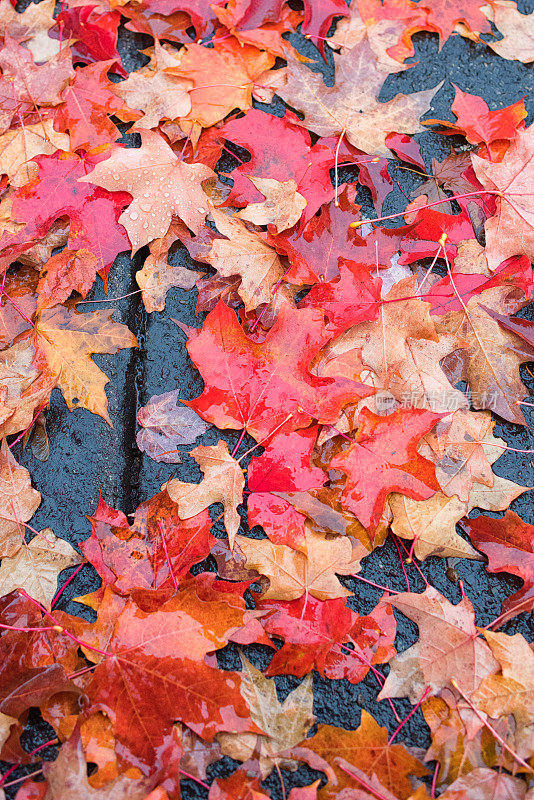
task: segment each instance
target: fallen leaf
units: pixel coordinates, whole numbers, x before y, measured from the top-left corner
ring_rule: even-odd
[[[515,614],[531,610],[534,606],[534,526],[528,525],[509,509],[501,520],[481,515],[472,519],[467,519],[462,522],[462,527],[470,537],[475,547],[488,557],[488,569],[492,572],[505,572],[515,575],[524,581],[523,588],[503,600],[502,611],[505,619],[512,618]]]
[[[299,751],[305,759],[307,750],[317,755],[329,765],[331,771],[327,785],[322,791],[321,797],[332,798],[346,787],[355,788],[355,782],[339,768],[337,759],[341,758],[350,765],[358,767],[368,776],[376,776],[387,790],[393,791],[400,800],[408,800],[412,792],[410,777],[415,776],[421,777],[426,774],[426,768],[401,744],[388,744],[389,733],[385,727],[380,727],[370,714],[362,708],[360,726],[355,730],[350,731],[324,724],[319,724],[317,733],[305,741]]]
[[[312,685],[311,675],[307,676],[297,688],[290,692],[281,704],[278,699],[274,680],[266,678],[251,662],[241,655],[243,674],[241,685],[241,691],[250,709],[251,717],[265,735],[245,734],[236,735],[224,733],[217,737],[224,754],[242,762],[246,761],[254,755],[258,760],[262,778],[266,778],[276,766],[285,768],[297,765],[279,754],[303,741],[314,723]]]
[[[235,215],[259,226],[273,224],[278,233],[292,227],[299,221],[307,203],[306,199],[297,191],[297,183],[292,179],[282,182],[269,178],[249,177],[254,186],[264,195],[265,199],[262,203],[251,203]]]
[[[486,189],[497,194],[496,201],[496,213],[485,222],[486,243],[486,255],[490,269],[494,270],[508,257],[519,254],[526,254],[530,259],[534,258],[534,211],[529,193],[532,182],[534,143],[533,132],[528,128],[519,132],[516,138],[511,144],[500,163],[492,163],[472,153],[473,167],[478,179]]]
[[[29,521],[41,503],[41,494],[32,487],[30,475],[26,468],[18,464],[11,452],[5,438],[1,443],[0,456],[0,536],[1,540],[0,551],[1,557],[14,557],[24,543],[25,529],[24,523]]]
[[[142,144],[140,148],[115,148],[108,159],[97,164],[92,172],[80,178],[80,182],[95,184],[113,192],[119,190],[129,192],[134,198],[119,220],[127,230],[134,252],[151,241],[165,236],[169,228],[173,213],[183,220],[194,233],[198,233],[208,211],[208,199],[202,188],[202,183],[215,175],[211,169],[202,164],[188,164],[180,160],[161,136],[153,131],[143,130],[141,134]]]
[[[252,539],[242,536],[237,536],[235,542],[246,558],[246,568],[256,570],[269,579],[269,587],[262,595],[262,599],[295,600],[307,593],[321,600],[347,596],[351,593],[341,585],[336,575],[347,575],[359,571],[361,559],[368,553],[359,543],[354,547],[350,537],[327,538],[308,529],[301,549],[297,551],[284,545],[277,545],[266,539]]]
[[[198,484],[184,483],[174,478],[166,484],[166,490],[173,501],[177,504],[180,517],[185,520],[193,517],[213,503],[220,502],[224,505],[224,520],[231,548],[233,549],[236,535],[240,525],[240,518],[237,508],[242,501],[242,495],[245,484],[243,471],[238,462],[229,454],[228,445],[224,440],[220,440],[217,445],[197,447],[189,453],[197,462],[204,476],[202,481]]]
[[[534,15],[520,13],[515,2],[508,0],[494,0],[491,4],[485,7],[485,12],[502,36],[500,40],[496,41],[492,38],[486,43],[499,55],[503,58],[511,60],[517,60],[527,64],[534,61]]]
[[[49,608],[57,588],[57,581],[59,573],[67,567],[79,564],[82,560],[79,554],[65,541],[56,537],[48,527],[42,531],[31,540],[29,544],[24,544],[13,557],[3,558],[0,567],[0,590],[4,596],[15,589],[22,588],[45,607]]]
[[[221,301],[207,317],[201,332],[188,341],[188,352],[204,378],[205,388],[203,394],[188,404],[205,419],[220,428],[245,429],[260,443],[283,427],[286,433],[311,423],[312,417],[321,422],[334,423],[342,406],[372,392],[370,388],[351,381],[330,378],[320,379],[310,374],[309,365],[329,336],[325,329],[322,313],[311,309],[296,310],[287,305],[281,307],[277,320],[260,344],[246,336],[238,322],[234,312]]]
[[[40,123],[6,131],[0,138],[0,173],[5,174],[9,177],[11,186],[17,189],[38,176],[38,166],[32,159],[36,156],[45,154],[49,155],[54,153],[57,149],[69,150],[69,136],[54,131],[52,120],[46,119]]]
[[[421,437],[435,425],[439,417],[427,411],[400,409],[385,417],[381,417],[364,408],[360,415],[360,423],[354,442],[344,451],[335,456],[330,463],[330,468],[341,470],[347,477],[342,496],[345,506],[354,513],[365,528],[375,529],[383,512],[387,496],[395,491],[417,500],[429,499],[439,487],[435,477],[435,467],[416,451]]]
[[[69,408],[82,407],[102,417],[111,425],[105,388],[109,380],[90,357],[95,353],[117,353],[120,349],[137,346],[137,341],[127,327],[112,320],[113,309],[84,313],[70,311],[62,307],[42,311],[35,325],[34,340],[37,352],[34,362],[36,367],[52,377],[61,390]]]
[[[277,92],[289,105],[304,113],[306,126],[320,136],[345,135],[350,143],[366,153],[388,156],[390,152],[385,143],[385,136],[392,131],[403,133],[415,133],[424,129],[419,124],[420,117],[428,110],[431,99],[439,87],[396,98],[385,103],[380,102],[376,99],[385,80],[385,74],[377,67],[377,60],[368,43],[363,40],[360,45],[340,56],[334,55],[336,70],[336,84],[332,87],[326,87],[320,74],[312,72],[300,62],[292,61],[288,63],[288,83]]]
[[[136,436],[136,442],[139,449],[158,462],[171,463],[180,463],[180,452],[176,448],[181,445],[192,443],[210,427],[190,408],[179,403],[180,389],[170,392],[153,396],[147,404],[139,409],[137,416],[138,423],[141,427]]]
[[[428,686],[435,695],[449,685],[452,677],[469,697],[476,689],[484,678],[497,672],[498,665],[489,648],[478,636],[474,621],[473,607],[466,596],[458,605],[453,605],[435,589],[429,585],[422,594],[404,593],[388,598],[388,602],[416,623],[419,629],[419,641],[390,662],[390,672],[378,698],[409,697],[412,703],[418,702]]]
[[[475,549],[456,532],[455,525],[467,514],[467,505],[455,496],[449,497],[438,491],[434,496],[426,500],[416,501],[400,494],[392,494],[388,501],[393,513],[392,531],[398,536],[415,542],[413,551],[417,559],[422,560],[431,555],[446,558],[462,558],[481,559]]]

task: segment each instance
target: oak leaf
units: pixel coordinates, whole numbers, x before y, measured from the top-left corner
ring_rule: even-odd
[[[418,120],[429,108],[430,102],[438,87],[432,89],[398,97],[385,103],[379,102],[377,98],[384,82],[385,74],[377,66],[377,60],[368,43],[363,41],[360,45],[340,56],[334,55],[336,84],[332,87],[326,87],[320,74],[311,72],[308,67],[296,61],[288,62],[288,80],[286,86],[278,90],[278,94],[289,104],[304,114],[306,126],[320,136],[345,135],[350,143],[366,153],[388,156],[390,152],[385,143],[385,136],[392,131],[403,133],[414,133],[422,130]]]
[[[314,377],[309,370],[310,362],[329,338],[321,313],[311,309],[296,310],[288,305],[283,305],[275,323],[261,343],[256,343],[245,335],[233,311],[221,301],[207,317],[201,332],[192,337],[187,344],[188,351],[205,381],[204,393],[188,404],[205,419],[220,428],[246,429],[259,443],[283,427],[285,432],[310,425],[313,417],[321,422],[335,422],[341,406],[373,392],[370,388],[351,381]]]
[[[390,662],[390,672],[378,698],[409,697],[413,703],[418,702],[428,686],[435,695],[449,685],[452,677],[468,696],[477,689],[484,678],[498,672],[498,664],[487,645],[478,636],[474,621],[473,607],[467,597],[455,606],[430,585],[423,594],[403,593],[388,599],[389,603],[415,622],[419,629],[419,641]]]
[[[262,599],[295,600],[307,593],[321,600],[347,596],[351,593],[341,585],[336,575],[349,575],[360,570],[360,560],[367,554],[367,550],[359,543],[355,545],[349,537],[327,538],[308,529],[305,537],[305,541],[298,551],[284,545],[273,544],[269,539],[253,539],[238,535],[235,540],[240,552],[246,557],[246,568],[255,570],[269,579],[269,587],[262,595]]]
[[[139,148],[115,148],[108,159],[97,164],[91,173],[80,178],[80,182],[95,184],[112,192],[120,190],[129,192],[134,198],[119,220],[127,230],[134,253],[141,247],[167,234],[174,213],[181,218],[194,233],[198,233],[208,212],[208,199],[202,188],[202,182],[214,176],[213,170],[202,164],[188,164],[179,160],[162,136],[150,130],[142,130],[141,135],[143,145]]]
[[[258,761],[262,779],[266,778],[276,766],[286,768],[297,765],[279,754],[303,741],[315,721],[313,710],[312,677],[308,675],[296,689],[289,693],[282,703],[278,700],[275,681],[267,678],[241,654],[243,668],[241,686],[241,692],[249,707],[252,719],[262,731],[263,735],[247,734],[236,735],[225,733],[219,734],[217,738],[224,754],[242,762],[254,756]]]
[[[141,427],[136,436],[136,442],[139,449],[158,462],[171,463],[179,463],[180,455],[177,446],[192,443],[210,427],[191,409],[179,402],[180,389],[158,395],[153,396],[146,405],[140,408],[137,415],[138,422]]]
[[[11,452],[6,439],[1,443],[0,456],[0,557],[13,557],[23,544],[25,531],[24,524],[29,521],[41,503],[41,494],[32,488],[30,474],[26,468],[18,464]]]
[[[184,483],[174,478],[166,484],[166,489],[171,499],[177,504],[180,518],[185,520],[195,516],[213,503],[220,502],[224,505],[224,520],[231,548],[233,549],[235,538],[240,525],[240,518],[237,508],[242,501],[242,495],[245,484],[243,471],[238,462],[229,453],[227,441],[221,440],[215,445],[197,447],[189,452],[198,464],[204,476],[199,484]]]
[[[137,346],[137,341],[127,327],[112,320],[113,309],[96,311],[83,314],[61,307],[42,311],[36,323],[34,333],[34,341],[37,351],[34,363],[45,375],[50,375],[61,390],[69,408],[82,407],[102,417],[111,425],[105,388],[109,380],[91,358],[93,353],[117,353],[120,349]]]

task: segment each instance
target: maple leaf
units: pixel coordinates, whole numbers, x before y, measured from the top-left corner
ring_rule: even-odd
[[[1,101],[0,122],[0,130],[3,132],[9,128],[13,117],[17,113],[26,114],[33,111],[36,106],[52,107],[59,105],[61,101],[60,94],[70,78],[74,75],[71,57],[66,48],[44,65],[35,65],[30,51],[6,36],[0,55],[0,66],[2,73],[0,80],[0,97]]]
[[[441,796],[444,800],[492,800],[498,797],[504,800],[527,800],[524,781],[500,771],[496,771],[482,767],[474,768],[468,775],[460,777],[452,783]]]
[[[87,64],[112,58],[114,62],[111,68],[113,72],[123,77],[128,76],[122,65],[117,48],[118,29],[120,22],[120,13],[116,10],[99,14],[95,9],[95,5],[84,5],[80,6],[61,10],[56,19],[56,29],[51,32],[54,36],[69,41],[72,55],[74,61]]]
[[[209,127],[222,120],[236,107],[246,112],[252,105],[252,92],[256,79],[273,66],[275,60],[274,56],[253,46],[240,43],[233,35],[216,42],[210,49],[196,43],[186,44],[181,53],[179,66],[166,68],[170,74],[179,76],[193,82],[193,92],[191,92],[191,111],[181,118],[181,125],[194,130],[196,126]]]
[[[334,55],[336,70],[336,81],[334,87],[326,87],[320,74],[313,73],[304,65],[296,61],[288,62],[288,83],[276,92],[288,103],[304,114],[306,126],[319,136],[344,135],[350,143],[364,152],[372,154],[391,155],[385,144],[385,136],[392,131],[403,133],[414,133],[423,129],[419,124],[419,118],[428,110],[431,99],[439,87],[396,98],[385,103],[376,100],[386,76],[377,66],[375,56],[366,41],[341,56]]]
[[[5,275],[4,290],[0,299],[0,345],[2,349],[13,343],[18,335],[30,327],[28,320],[24,318],[18,309],[22,311],[30,320],[36,311],[36,300],[35,293],[37,276],[34,269],[27,267],[21,267],[15,272],[10,272]],[[10,362],[11,366],[16,366],[18,359],[14,356]],[[10,301],[15,301],[18,308]],[[17,347],[13,352],[17,352]]]
[[[307,200],[303,214],[303,219],[306,224],[323,204],[331,200],[334,192],[328,171],[336,162],[331,148],[319,143],[312,146],[309,132],[297,124],[298,120],[288,113],[281,118],[271,116],[268,120],[269,136],[266,136],[266,112],[251,108],[245,117],[226,122],[220,132],[230,141],[248,150],[252,160],[239,166],[230,173],[234,183],[225,205],[241,207],[260,200],[260,193],[254,187],[251,175],[281,181],[292,180],[296,182],[299,194]]]
[[[180,64],[177,56],[162,47],[156,37],[154,50],[149,64],[137,71],[131,73],[125,81],[115,85],[114,91],[116,95],[124,100],[131,109],[138,109],[143,113],[142,118],[135,123],[132,129],[137,130],[155,128],[162,119],[173,120],[187,115],[191,109],[191,100],[188,91],[193,85],[191,81],[166,73],[165,69]],[[126,120],[122,110],[119,116]]]
[[[312,465],[311,460],[318,433],[318,426],[313,426],[309,428],[275,436],[271,440],[266,446],[261,456],[253,458],[248,468],[248,486],[252,492],[284,492],[303,491],[323,486],[327,478],[325,472],[320,468]]]
[[[14,590],[21,588],[25,590],[33,597],[47,607],[49,607],[56,592],[58,575],[64,568],[81,563],[81,559],[78,553],[65,541],[56,537],[50,529],[45,529],[32,539],[29,544],[23,542],[17,553],[12,557],[3,558],[0,567],[0,592],[5,595]]]
[[[274,286],[278,284],[284,274],[284,268],[275,250],[263,241],[257,233],[249,230],[240,220],[234,219],[213,208],[211,214],[218,231],[227,238],[215,238],[209,251],[202,260],[214,267],[222,277],[238,275],[242,278],[237,290],[245,305],[245,311],[249,312],[262,304],[271,302]]]
[[[273,224],[277,232],[291,228],[299,221],[308,201],[297,191],[297,183],[292,179],[283,182],[270,178],[249,177],[254,185],[266,198],[263,202],[251,203],[235,215],[259,226]]]
[[[215,600],[199,603],[193,588],[187,593],[181,592],[150,613],[141,611],[133,601],[129,600],[109,629],[107,648],[111,658],[98,663],[86,688],[89,703],[88,712],[103,709],[111,719],[124,756],[132,763],[153,765],[155,751],[175,721],[180,720],[204,739],[211,741],[216,733],[224,731],[261,732],[250,718],[248,706],[240,693],[240,673],[219,670],[203,661],[204,655],[226,645],[229,634],[243,623],[244,609],[236,609],[232,614],[227,602]],[[87,642],[88,625],[80,625]],[[86,655],[97,659],[99,655],[88,651]]]
[[[84,249],[73,251],[66,248],[54,255],[43,266],[37,288],[37,311],[52,307],[66,301],[75,290],[84,298],[93,285],[98,268],[97,258],[91,251]]]
[[[492,316],[492,312],[503,313],[516,310],[524,304],[515,300],[506,285],[482,291],[468,301],[460,311],[452,311],[442,317],[436,326],[439,334],[449,334],[455,337],[459,349],[455,358],[456,381],[465,376],[472,388],[472,403],[475,408],[489,408],[503,418],[520,425],[525,423],[523,414],[517,401],[524,396],[526,392],[519,373],[519,364],[533,358],[534,349],[529,345],[525,345],[517,335],[506,329]],[[447,375],[447,367],[442,364]]]
[[[299,304],[299,308],[319,308],[323,309],[332,331],[337,336],[347,329],[360,323],[374,320],[378,316],[380,307],[381,279],[373,275],[367,266],[361,265],[355,261],[339,258],[339,276],[327,282],[317,282]]]
[[[493,0],[490,7],[486,7],[485,12],[493,22],[498,30],[502,37],[498,42],[491,39],[485,43],[504,59],[517,60],[527,64],[534,61],[534,18],[532,14],[522,14],[518,9],[516,3],[509,0]]]
[[[129,594],[134,589],[167,588],[174,587],[186,577],[190,567],[207,557],[215,540],[210,532],[211,520],[205,512],[185,521],[179,518],[177,508],[164,491],[137,507],[131,526],[124,514],[109,507],[101,497],[95,513],[90,519],[92,535],[79,545],[82,552],[101,577],[104,586],[110,586],[120,594]]]
[[[503,518],[499,520],[482,515],[472,519],[467,519],[462,522],[462,527],[470,537],[474,545],[489,558],[488,569],[493,572],[508,572],[524,580],[524,586],[503,601],[502,610],[506,620],[521,612],[531,610],[534,606],[534,526],[528,525],[512,511],[508,510]]]
[[[144,245],[165,235],[169,228],[173,214],[179,216],[194,233],[198,233],[208,211],[208,199],[201,187],[202,182],[215,175],[211,169],[202,164],[188,164],[179,160],[162,136],[152,131],[141,131],[142,146],[138,148],[115,148],[109,158],[97,164],[90,174],[80,178],[80,182],[95,184],[111,191],[128,191],[134,198],[119,220],[127,230],[134,252]]]
[[[348,476],[342,496],[344,504],[354,513],[365,528],[374,529],[378,525],[388,494],[397,492],[419,500],[428,499],[438,487],[434,466],[416,451],[420,438],[435,425],[440,416],[424,410],[399,409],[385,417],[378,416],[365,407],[360,414],[360,423],[355,440],[347,449],[334,457],[329,464],[332,469],[339,469]]]
[[[69,150],[69,136],[54,131],[52,119],[45,119],[41,123],[8,130],[0,138],[0,173],[5,174],[9,177],[11,187],[18,188],[38,177],[38,166],[32,159],[39,155],[51,155],[58,149]]]
[[[450,497],[438,492],[432,498],[420,501],[413,500],[400,494],[392,494],[388,501],[393,514],[392,531],[397,535],[410,540],[414,540],[414,554],[420,561],[431,555],[446,558],[463,558],[480,559],[475,549],[457,534],[455,526],[466,514],[468,509],[467,503],[461,501],[455,496]]]
[[[153,782],[149,779],[129,777],[122,775],[109,783],[102,790],[93,788],[88,781],[86,760],[84,754],[79,730],[77,728],[72,736],[62,745],[58,758],[53,762],[43,762],[43,771],[47,784],[46,800],[61,800],[71,793],[81,800],[127,800],[145,800]]]
[[[252,772],[243,768],[237,770],[227,778],[216,778],[210,787],[208,800],[269,800],[269,796],[265,794],[262,790],[259,778]]]
[[[427,10],[427,19],[428,29],[437,31],[440,37],[440,44],[450,37],[458,23],[465,25],[469,31],[475,34],[486,33],[490,31],[487,19],[482,10],[485,0],[468,0],[458,7],[454,0],[433,0],[423,7]]]
[[[436,466],[436,477],[444,494],[451,497],[455,495],[462,501],[467,501],[474,484],[478,483],[491,488],[494,484],[494,476],[490,465],[503,453],[499,448],[505,445],[504,440],[495,438],[492,433],[494,426],[489,412],[474,413],[464,409],[459,409],[436,423],[436,428],[423,438],[419,450],[424,457],[434,462]]]
[[[494,655],[501,667],[501,674],[486,676],[472,697],[474,705],[494,719],[504,716],[513,715],[516,723],[515,738],[516,746],[520,744],[520,750],[525,752],[527,758],[533,754],[532,737],[532,716],[534,712],[534,653],[531,647],[521,634],[509,635],[484,630],[484,635]]]
[[[401,800],[408,800],[412,793],[411,776],[422,776],[426,774],[426,768],[402,744],[388,744],[389,735],[387,729],[379,725],[368,712],[362,709],[360,726],[354,731],[323,724],[319,725],[317,732],[298,749],[299,756],[304,760],[308,760],[307,751],[317,755],[329,768],[329,781],[324,791],[324,797],[333,798],[336,792],[342,794],[342,790],[347,787],[354,788],[354,781],[338,767],[338,758],[360,769],[368,776],[374,775],[386,789],[391,791]]]
[[[180,389],[170,392],[153,396],[147,404],[139,409],[137,419],[141,429],[137,434],[136,441],[138,448],[158,462],[173,463],[179,462],[181,456],[176,446],[192,443],[210,427],[190,408],[181,404],[177,405],[179,401]]]
[[[242,495],[245,484],[243,471],[238,462],[229,453],[227,441],[221,440],[215,445],[198,447],[189,452],[198,464],[204,476],[202,481],[198,484],[184,483],[174,478],[165,485],[170,498],[178,505],[178,513],[183,520],[193,517],[213,503],[220,502],[224,505],[224,521],[231,549],[233,549],[235,538],[240,525],[240,518],[237,508],[242,501]]]
[[[24,541],[24,523],[29,521],[41,503],[41,494],[32,488],[30,474],[26,468],[18,464],[11,452],[5,438],[0,447],[0,553],[2,558],[14,556],[21,547]]]
[[[20,43],[24,43],[25,47],[32,53],[35,63],[45,63],[58,54],[61,44],[49,37],[48,32],[55,24],[54,15],[54,0],[44,0],[44,2],[29,5],[22,13],[17,13],[9,2],[1,2],[0,7],[0,29],[5,37],[6,34]]]
[[[101,310],[84,314],[61,307],[42,311],[36,322],[33,337],[37,351],[34,361],[36,367],[46,376],[51,376],[61,391],[70,410],[76,407],[82,407],[102,417],[111,425],[105,388],[109,380],[91,359],[93,353],[117,353],[120,349],[137,346],[137,340],[125,325],[112,321],[113,309]]]
[[[171,222],[170,228],[164,236],[151,242],[149,246],[150,254],[146,259],[142,268],[136,274],[136,281],[142,292],[143,303],[147,312],[164,311],[168,291],[173,287],[190,289],[195,286],[203,274],[186,268],[180,264],[169,265],[168,260],[170,247],[177,241],[178,224]]]
[[[105,280],[111,265],[119,252],[129,249],[129,241],[123,228],[117,224],[120,208],[127,202],[125,193],[119,192],[114,195],[99,188],[83,185],[78,182],[79,177],[85,175],[88,167],[102,158],[102,154],[80,157],[75,154],[58,151],[51,155],[38,156],[35,160],[39,168],[39,177],[27,183],[13,195],[13,218],[27,224],[19,236],[0,239],[2,246],[6,245],[6,253],[13,249],[16,254],[27,249],[34,241],[45,237],[56,220],[66,215],[70,220],[70,230],[67,246],[69,250],[87,249],[94,254],[97,260],[96,269],[100,270]],[[61,191],[56,190],[61,185]]]
[[[428,686],[434,695],[449,685],[452,677],[468,696],[477,689],[484,677],[498,672],[498,665],[489,648],[478,636],[474,621],[473,608],[468,598],[464,597],[460,603],[454,606],[434,588],[429,585],[423,594],[405,593],[387,599],[389,603],[418,624],[419,642],[393,658],[390,664],[390,672],[378,698],[409,697],[413,703],[417,703]]]
[[[220,428],[246,429],[259,443],[284,426],[285,432],[310,425],[312,415],[321,422],[335,422],[341,406],[372,392],[368,388],[351,381],[318,378],[309,373],[309,364],[329,337],[325,330],[321,313],[311,309],[296,310],[288,305],[282,305],[277,320],[260,345],[245,336],[233,311],[221,301],[207,317],[201,332],[188,342],[187,349],[203,378],[206,386],[203,394],[187,403],[205,419]]]
[[[447,127],[453,132],[461,133],[473,144],[485,144],[485,149],[491,162],[500,161],[508,148],[509,143],[515,139],[519,131],[524,129],[524,120],[527,113],[524,106],[524,99],[502,109],[490,110],[486,102],[480,97],[463,92],[459,87],[455,86],[455,98],[452,104],[451,109],[457,118],[457,122],[453,124],[442,120],[431,120]],[[485,157],[484,149],[479,155]]]
[[[360,570],[360,561],[368,552],[360,543],[354,544],[349,537],[328,538],[307,529],[304,543],[298,551],[284,545],[277,545],[266,539],[252,539],[242,536],[236,536],[236,543],[246,559],[246,568],[256,570],[269,579],[269,587],[262,595],[262,599],[295,600],[307,593],[321,600],[347,596],[351,593],[341,585],[336,575],[349,575]]]
[[[249,496],[247,504],[247,519],[249,527],[252,528],[256,525],[260,525],[273,543],[286,545],[297,550],[304,541],[305,533],[305,525],[306,517],[298,512],[288,501],[273,494],[257,492]]]
[[[370,368],[377,375],[387,379],[392,372],[397,373],[400,365],[404,365],[409,358],[414,362],[422,360],[415,353],[420,340],[425,340],[421,347],[429,346],[428,341],[440,344],[435,326],[430,316],[430,305],[421,299],[413,299],[415,292],[415,278],[407,277],[396,283],[385,297],[386,302],[375,306],[377,312],[369,322],[362,322],[350,329],[322,352],[323,360],[328,361],[328,374],[335,374],[335,359],[337,353],[357,349],[362,362]],[[405,297],[409,298],[400,303],[395,301]],[[416,366],[415,372],[421,372]]]
[[[267,613],[262,619],[262,625],[269,635],[283,640],[283,645],[272,657],[266,675],[292,674],[301,677],[315,669],[324,677],[335,679],[345,678],[354,684],[359,683],[367,674],[371,665],[389,661],[395,652],[393,646],[396,630],[396,623],[391,609],[385,604],[379,604],[369,615],[359,616],[347,607],[344,598],[321,600],[307,596],[290,602],[261,600],[256,603],[256,608]],[[340,646],[348,642],[350,646]]]
[[[41,379],[38,371],[33,364],[35,349],[29,340],[23,340],[0,353],[0,430],[2,437],[26,430],[31,424],[38,409],[42,409],[48,403],[54,383],[52,379],[48,381]]]
[[[486,243],[486,255],[490,269],[494,269],[511,255],[526,254],[530,260],[534,260],[534,210],[529,192],[532,184],[534,145],[534,136],[529,128],[518,132],[517,136],[508,149],[501,162],[494,164],[472,153],[472,162],[477,178],[487,190],[497,193],[502,193],[505,197],[496,196],[496,213],[485,222]]]
[[[312,679],[310,675],[280,703],[277,697],[275,681],[264,677],[261,672],[241,654],[243,669],[241,692],[249,706],[252,719],[264,735],[246,734],[237,735],[224,733],[217,737],[224,754],[242,762],[246,761],[254,755],[258,760],[262,778],[266,778],[276,766],[286,768],[296,767],[295,763],[281,757],[280,753],[302,742],[315,721],[313,709]]]
[[[120,113],[121,118],[128,120],[137,116],[125,113],[123,103],[116,95],[113,84],[107,77],[107,73],[113,66],[115,60],[106,60],[76,70],[73,81],[65,87],[62,93],[62,103],[58,108],[54,118],[54,126],[57,131],[68,131],[70,135],[70,148],[65,148],[73,151],[83,147],[88,149],[116,141],[120,136],[120,131],[107,115]]]

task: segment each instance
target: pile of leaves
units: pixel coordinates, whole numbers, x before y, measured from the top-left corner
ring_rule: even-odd
[[[534,23],[507,0],[451,2],[444,0],[304,0],[303,4],[272,0],[76,0],[55,9],[51,0],[16,11],[8,0],[0,0],[0,307],[0,653],[0,758],[7,763],[0,785],[16,800],[171,800],[192,796],[220,800],[265,800],[272,795],[297,800],[445,800],[534,798],[534,650],[523,636],[499,628],[534,607],[534,530],[508,508],[528,488],[496,475],[491,467],[508,447],[494,432],[495,417],[524,427],[521,365],[534,359],[534,325],[520,314],[532,298],[534,143],[523,100],[497,111],[457,88],[449,120],[428,119],[435,88],[381,102],[378,97],[388,75],[410,69],[415,32],[482,40],[503,59],[534,61]],[[139,412],[138,448],[156,461],[175,464],[186,449],[200,469],[198,484],[173,478],[130,516],[100,500],[80,553],[49,529],[37,531],[30,522],[42,498],[12,450],[27,445],[46,459],[46,412],[53,389],[60,389],[70,410],[84,408],[111,424],[105,391],[108,378],[91,356],[137,346],[133,332],[113,318],[113,307],[78,305],[124,250],[145,257],[136,277],[146,313],[162,313],[172,286],[197,293],[198,329],[179,324],[205,389],[191,401],[175,390],[154,397]],[[520,589],[503,599],[501,616],[481,629],[467,595],[455,606],[434,587],[400,592],[375,583],[382,597],[368,614],[358,602],[359,573],[370,553],[393,537],[402,559],[417,566],[427,558],[487,560],[487,570],[519,577]],[[371,676],[378,701],[390,706],[396,726],[388,731],[365,710],[353,730],[314,722],[312,676],[356,685]],[[81,617],[58,609],[63,591],[85,563],[100,577],[100,589],[76,599],[86,612]],[[117,49],[119,28],[151,36],[144,66],[128,75]],[[444,160],[425,165],[415,134],[427,127],[454,144]],[[416,188],[397,213],[381,213],[389,205],[398,168],[416,175]],[[432,736],[427,751],[402,744],[404,722],[420,712]],[[295,47],[305,36],[336,69],[330,86]],[[55,736],[29,753],[23,733],[37,711]],[[406,650],[396,639],[396,612],[416,623],[419,638]],[[291,676],[293,690],[280,701],[274,677]],[[375,209],[371,222],[356,199],[368,189]],[[172,262],[176,249],[189,250],[196,270]],[[232,452],[226,437],[202,444],[215,430],[236,432]],[[264,110],[274,100],[278,117]]]

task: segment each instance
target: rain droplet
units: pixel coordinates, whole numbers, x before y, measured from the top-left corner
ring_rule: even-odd
[[[148,223],[146,220],[143,224],[143,228],[145,229],[148,228]]]
[[[203,207],[199,207],[196,209],[198,213],[203,214],[201,213],[205,213],[205,209]]]
[[[129,215],[130,219],[135,221],[136,220],[138,219],[138,214],[136,211],[132,211]]]

